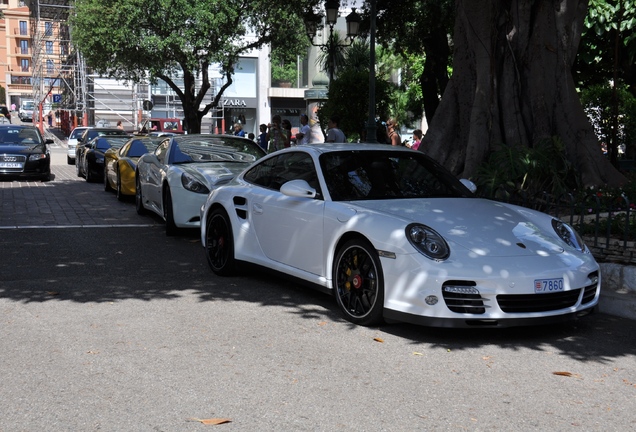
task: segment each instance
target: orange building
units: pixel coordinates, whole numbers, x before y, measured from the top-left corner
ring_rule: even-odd
[[[0,9],[4,16],[0,21],[0,87],[0,104],[5,104],[10,107],[13,103],[18,109],[22,100],[33,100],[37,102],[52,103],[52,95],[59,93],[59,74],[61,53],[60,48],[60,23],[52,18],[48,20],[41,17],[34,17],[32,10],[39,10],[37,0],[0,0]],[[68,3],[64,0],[59,3]]]

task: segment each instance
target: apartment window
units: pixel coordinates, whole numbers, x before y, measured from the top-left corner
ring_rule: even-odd
[[[46,54],[53,54],[53,42],[51,41],[46,41]]]
[[[29,69],[30,63],[29,59],[21,59],[21,71],[24,72],[29,72]]]
[[[45,22],[45,36],[52,36],[53,30],[53,23],[51,22]]]
[[[47,74],[53,74],[54,72],[54,64],[53,60],[46,60],[46,66]]]
[[[19,23],[19,27],[20,35],[24,36],[28,35],[27,21],[20,21]]]
[[[28,50],[29,48],[28,40],[21,40],[20,42],[21,54],[26,55],[30,54]]]

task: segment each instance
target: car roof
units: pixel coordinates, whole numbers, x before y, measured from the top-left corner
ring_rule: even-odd
[[[339,151],[375,151],[380,150],[385,151],[408,152],[414,152],[414,150],[401,146],[394,146],[386,144],[370,143],[318,143],[316,144],[310,144],[294,146],[280,151],[287,151],[300,148],[311,149],[314,151],[321,153],[325,153]]]

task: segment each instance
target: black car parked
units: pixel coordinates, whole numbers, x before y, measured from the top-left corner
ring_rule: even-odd
[[[92,182],[103,181],[104,169],[104,153],[111,148],[120,148],[127,142],[130,136],[126,135],[109,135],[105,136],[98,136],[86,144],[78,144],[76,151],[76,170],[78,177],[84,176],[87,182]]]
[[[53,139],[48,139],[44,140],[40,132],[36,127],[19,125],[5,124],[0,124],[0,178],[25,177],[37,177],[44,181],[49,181],[51,177],[50,164],[50,153],[47,144],[53,143]]]

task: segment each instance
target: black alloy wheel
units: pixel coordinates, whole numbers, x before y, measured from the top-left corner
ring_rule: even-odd
[[[333,273],[334,292],[339,307],[347,320],[355,324],[367,326],[380,324],[383,320],[384,284],[380,261],[377,252],[368,241],[361,239],[353,239],[345,243],[338,251],[334,262]]]
[[[218,208],[213,210],[207,219],[206,224],[206,257],[209,265],[213,272],[220,276],[230,276],[236,273],[236,261],[234,257],[234,249],[232,229],[230,221],[226,211],[222,208]]]

